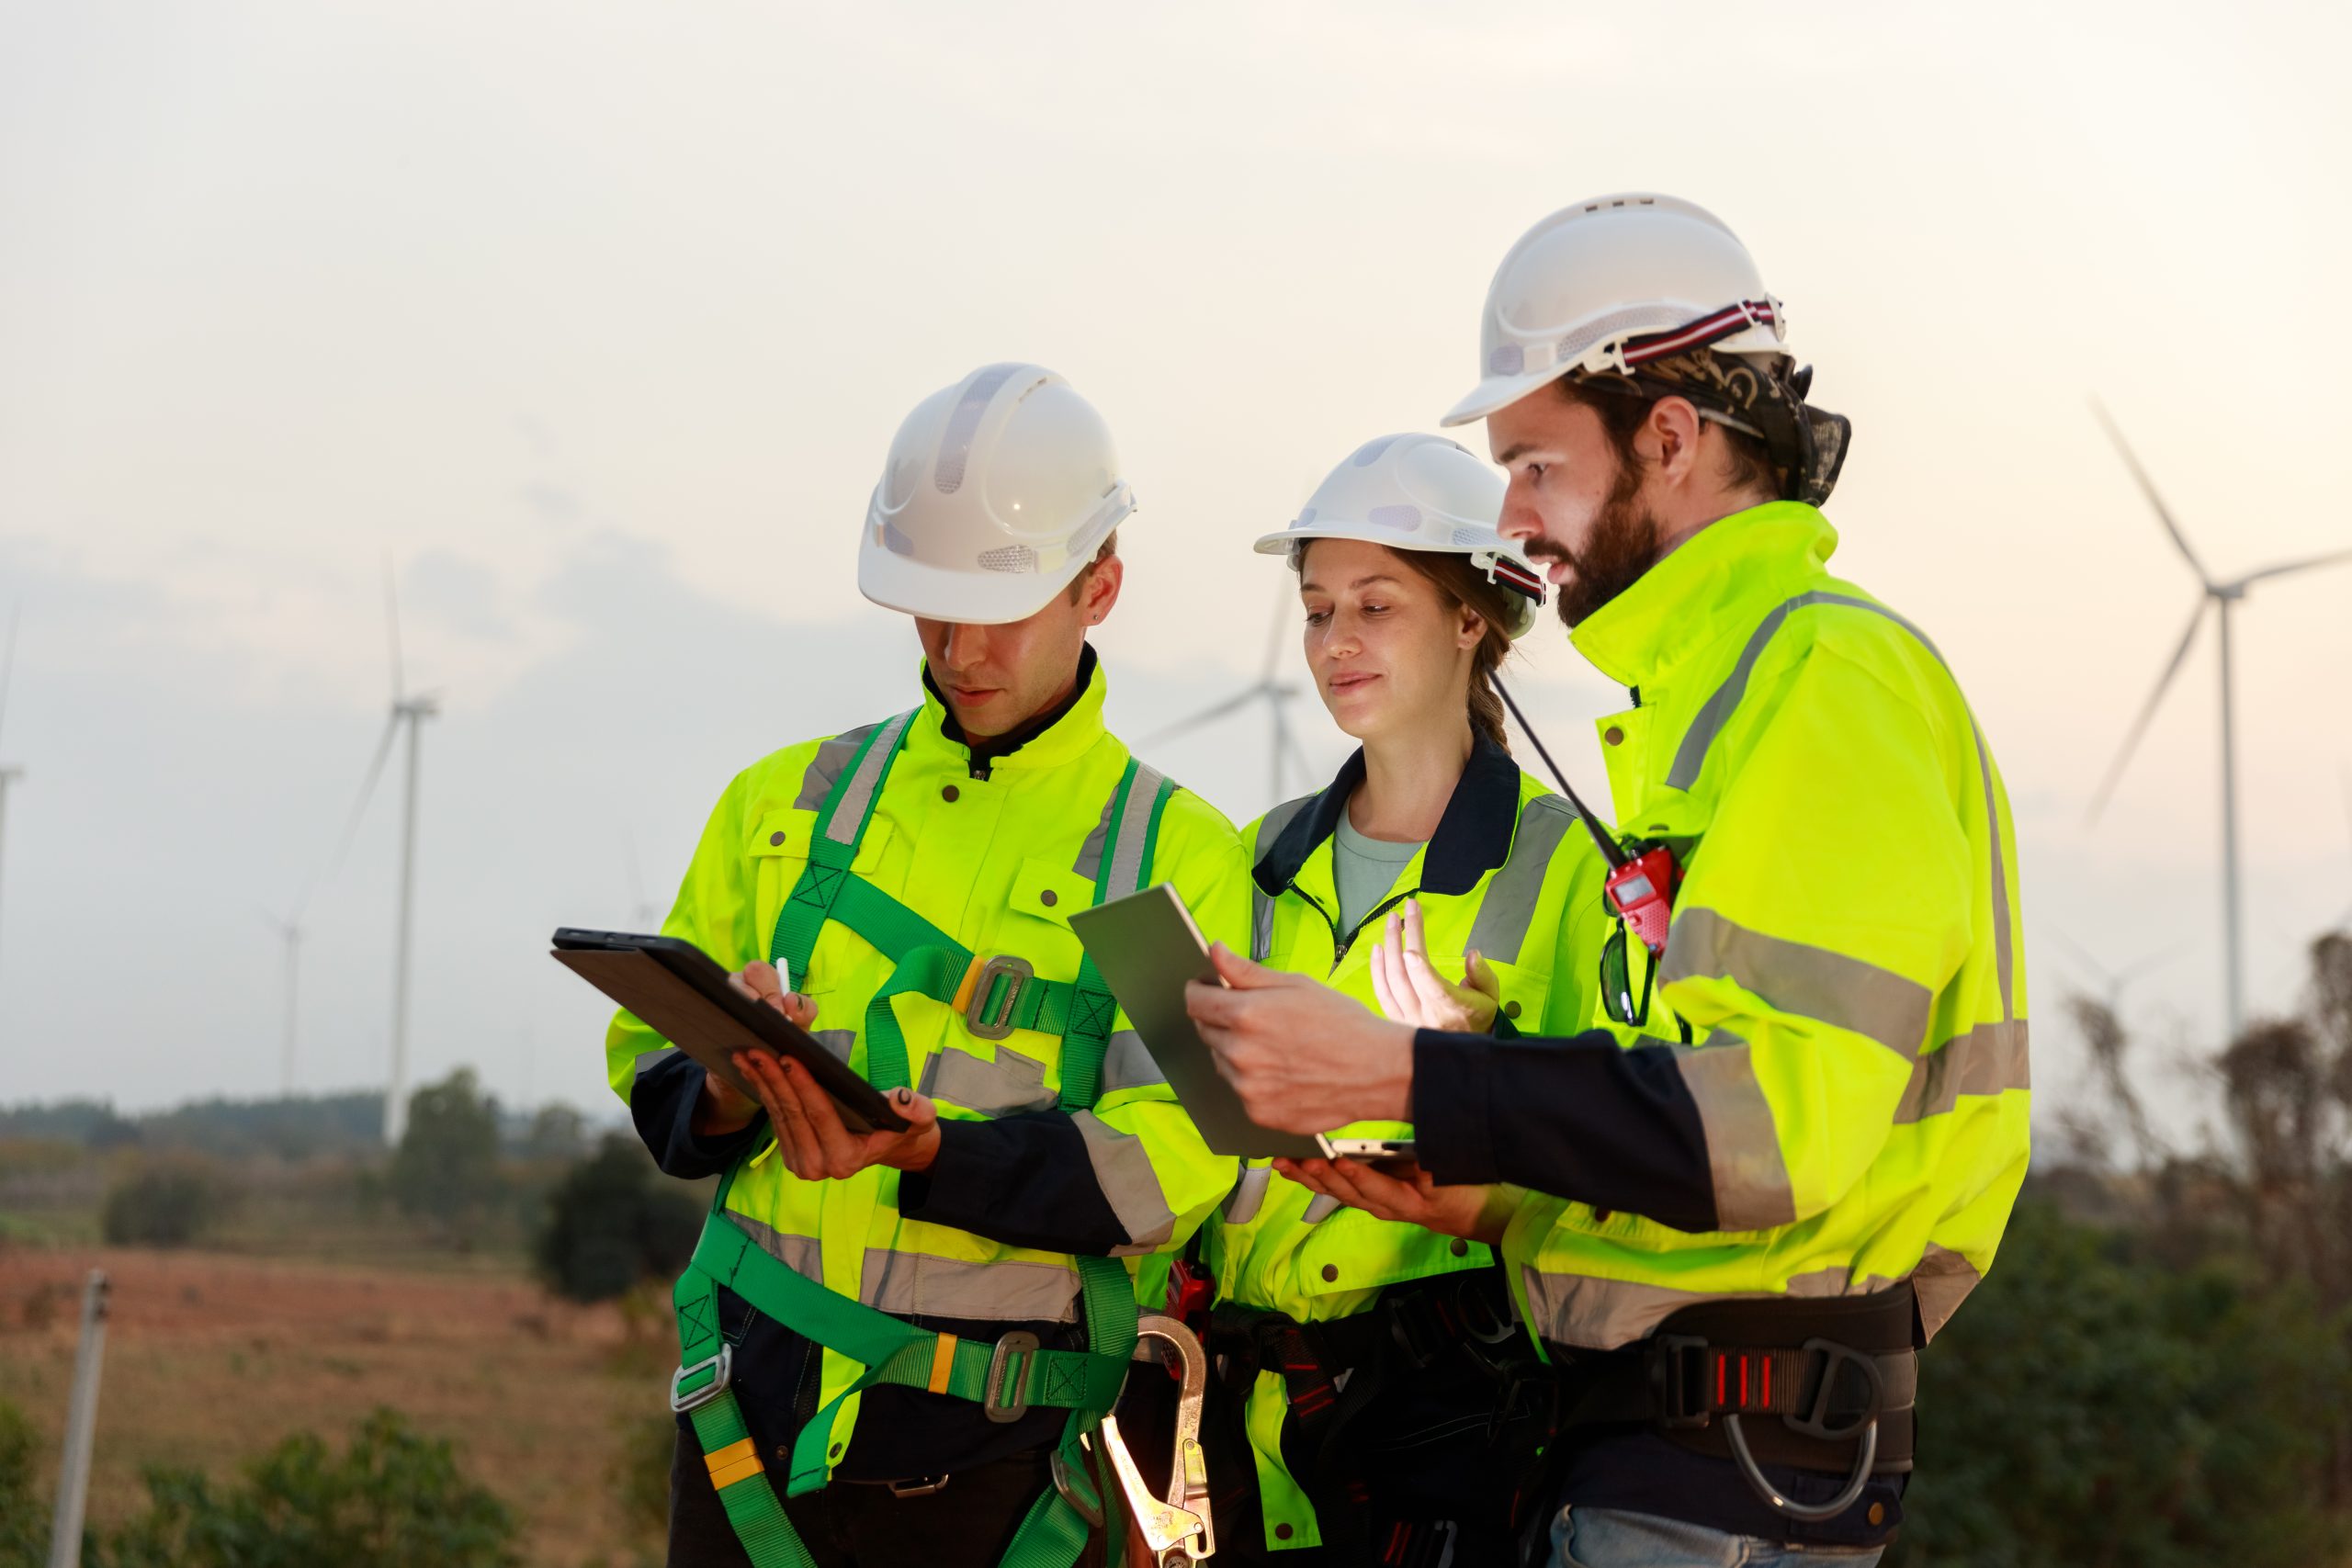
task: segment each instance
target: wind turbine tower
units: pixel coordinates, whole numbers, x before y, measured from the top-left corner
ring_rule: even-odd
[[[2206,570],[2122,434],[2096,399],[2092,406],[2173,544],[2199,579],[2201,595],[2170,659],[2132,727],[2087,814],[2094,822],[2107,803],[2163,697],[2192,648],[2209,608],[2213,610],[2218,630],[2220,690],[2221,780],[2224,940],[2225,1016],[2229,1040],[2235,1041],[2245,1025],[2243,931],[2231,617],[2254,583],[2352,558],[2352,549],[2340,549],[2270,566],[2227,580],[2217,580]]]
[[[394,688],[386,741],[399,727],[406,726],[405,774],[393,979],[390,1081],[385,1109],[385,1141],[388,1147],[397,1147],[405,1130],[408,1069],[407,1039],[413,933],[416,816],[419,788],[421,725],[439,712],[435,695],[406,694],[401,655],[397,604],[388,577],[388,601],[390,610]]]

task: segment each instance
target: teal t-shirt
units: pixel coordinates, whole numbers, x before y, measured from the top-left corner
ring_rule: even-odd
[[[1390,892],[1402,871],[1423,847],[1423,842],[1392,842],[1365,837],[1351,827],[1345,810],[1340,812],[1333,841],[1333,865],[1342,932],[1353,931],[1360,921]]]

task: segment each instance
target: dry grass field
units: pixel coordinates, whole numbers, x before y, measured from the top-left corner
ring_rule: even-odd
[[[0,1247],[0,1395],[24,1408],[43,1430],[52,1476],[72,1373],[82,1282],[91,1267],[104,1268],[114,1283],[91,1501],[92,1524],[102,1527],[142,1507],[141,1467],[163,1462],[223,1474],[296,1431],[314,1431],[339,1449],[356,1420],[379,1404],[400,1410],[420,1432],[456,1440],[463,1471],[503,1498],[522,1520],[528,1562],[572,1568],[602,1559],[624,1568],[659,1544],[643,1520],[631,1520],[616,1482],[631,1429],[658,1409],[664,1322],[640,1322],[633,1338],[619,1307],[578,1307],[551,1297],[508,1262],[427,1275],[365,1264],[111,1248]]]

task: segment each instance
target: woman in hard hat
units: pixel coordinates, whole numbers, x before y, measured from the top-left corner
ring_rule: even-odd
[[[1257,542],[1298,571],[1307,664],[1333,720],[1362,746],[1323,791],[1275,807],[1243,832],[1254,869],[1252,955],[1275,967],[1313,976],[1398,1019],[1460,1030],[1574,1032],[1592,1021],[1604,920],[1600,857],[1565,802],[1511,761],[1492,675],[1543,604],[1542,578],[1496,531],[1505,482],[1485,460],[1442,437],[1399,434],[1370,441],[1332,470],[1291,525]],[[1498,1265],[1485,1245],[1342,1207],[1256,1161],[1203,1234],[1217,1292],[1213,1341],[1224,1371],[1211,1447],[1220,1549],[1246,1562],[1487,1562],[1510,1557],[1515,1493],[1545,1438],[1550,1403]],[[1363,1123],[1331,1136],[1409,1140],[1408,1125]],[[1514,1195],[1498,1189],[1483,1200],[1500,1208]]]

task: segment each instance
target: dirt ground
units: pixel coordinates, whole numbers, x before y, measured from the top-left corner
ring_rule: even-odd
[[[0,1394],[28,1411],[46,1436],[51,1481],[73,1371],[82,1282],[95,1266],[113,1281],[89,1513],[100,1528],[143,1506],[142,1465],[193,1465],[220,1475],[293,1433],[310,1429],[339,1448],[358,1418],[379,1404],[401,1411],[418,1430],[456,1440],[463,1472],[497,1494],[522,1517],[528,1562],[571,1568],[603,1558],[623,1568],[659,1544],[644,1525],[628,1519],[613,1481],[631,1424],[660,1409],[658,1322],[642,1324],[634,1354],[622,1311],[611,1305],[582,1308],[555,1299],[509,1268],[487,1264],[476,1274],[421,1275],[358,1265],[110,1248],[57,1249],[0,1247]]]

